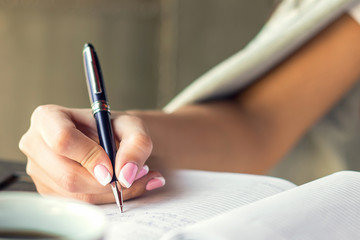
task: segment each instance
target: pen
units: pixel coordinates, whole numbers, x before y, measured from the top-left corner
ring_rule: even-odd
[[[84,45],[83,52],[83,57],[85,72],[92,111],[94,117],[96,121],[96,123],[99,139],[100,144],[106,152],[110,159],[112,164],[113,170],[113,176],[110,185],[112,189],[117,205],[122,213],[123,211],[123,202],[122,189],[120,184],[119,184],[114,171],[115,167],[115,163],[116,149],[110,116],[110,107],[107,98],[103,79],[99,61],[96,53],[93,46],[88,43]]]

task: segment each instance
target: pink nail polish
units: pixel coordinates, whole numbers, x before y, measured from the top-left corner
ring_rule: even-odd
[[[112,178],[109,172],[105,166],[101,164],[100,164],[96,166],[95,166],[94,170],[94,174],[99,183],[103,185],[104,186],[108,184],[111,180]]]
[[[149,181],[146,185],[146,190],[148,190],[148,191],[156,189],[164,186],[165,184],[165,179],[162,177],[155,177]]]
[[[129,188],[132,184],[134,182],[135,178],[138,168],[136,164],[132,163],[126,163],[123,167],[120,172],[119,181],[127,188]]]
[[[135,180],[137,180],[141,178],[146,175],[149,171],[149,167],[146,165],[143,166],[143,167],[138,173],[135,178]]]

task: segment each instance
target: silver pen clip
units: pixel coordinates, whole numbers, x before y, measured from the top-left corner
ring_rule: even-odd
[[[86,75],[88,84],[91,84],[90,88],[94,95],[102,92],[100,81],[100,79],[99,72],[97,67],[95,54],[92,50],[92,49],[88,47],[83,52],[85,61],[85,65],[88,66],[86,69]],[[90,66],[92,66],[92,67],[88,67]]]

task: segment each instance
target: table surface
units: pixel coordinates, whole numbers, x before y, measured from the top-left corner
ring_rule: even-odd
[[[29,176],[25,173],[26,164],[24,163],[5,160],[0,160],[0,191],[36,191],[35,185],[34,184]]]

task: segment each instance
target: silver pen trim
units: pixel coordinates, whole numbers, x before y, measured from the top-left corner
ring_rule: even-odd
[[[112,189],[115,199],[117,205],[121,213],[123,213],[123,202],[122,189],[120,185],[119,184],[119,188],[117,182],[118,181],[114,181],[110,183],[110,185]]]

